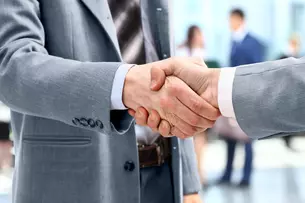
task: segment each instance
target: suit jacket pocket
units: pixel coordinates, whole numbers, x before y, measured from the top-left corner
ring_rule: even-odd
[[[23,141],[24,143],[42,145],[59,145],[57,146],[64,145],[62,146],[69,145],[86,145],[91,144],[91,137],[87,136],[83,136],[63,135],[26,135],[23,137]]]

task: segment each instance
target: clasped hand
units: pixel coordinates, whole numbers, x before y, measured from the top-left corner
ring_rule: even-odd
[[[217,90],[219,74],[217,70],[208,69],[203,61],[198,58],[171,58],[169,59],[148,64],[136,66],[130,69],[126,77],[123,93],[123,102],[129,109],[129,113],[135,117],[137,124],[150,127],[164,136],[174,135],[180,138],[186,138],[203,131],[213,126],[216,120],[220,115],[217,99]]]

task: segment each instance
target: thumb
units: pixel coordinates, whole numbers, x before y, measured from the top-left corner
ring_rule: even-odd
[[[128,114],[129,112],[130,116],[135,117],[135,115],[136,111],[132,109],[128,109]]]
[[[151,90],[156,91],[160,90],[163,85],[164,85],[166,77],[165,73],[161,68],[157,67],[152,67],[151,72],[151,84],[150,86]]]

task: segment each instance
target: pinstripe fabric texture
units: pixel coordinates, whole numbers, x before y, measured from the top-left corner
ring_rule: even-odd
[[[142,64],[146,62],[145,57],[144,40],[142,28],[141,23],[141,17],[140,0],[108,0],[109,6],[115,26],[116,27],[119,44],[123,59],[127,63],[138,64]]]

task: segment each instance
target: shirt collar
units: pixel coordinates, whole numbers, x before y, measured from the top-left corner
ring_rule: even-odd
[[[241,26],[239,29],[232,33],[232,37],[233,41],[240,42],[242,42],[245,38],[248,33],[248,32],[244,26]]]

